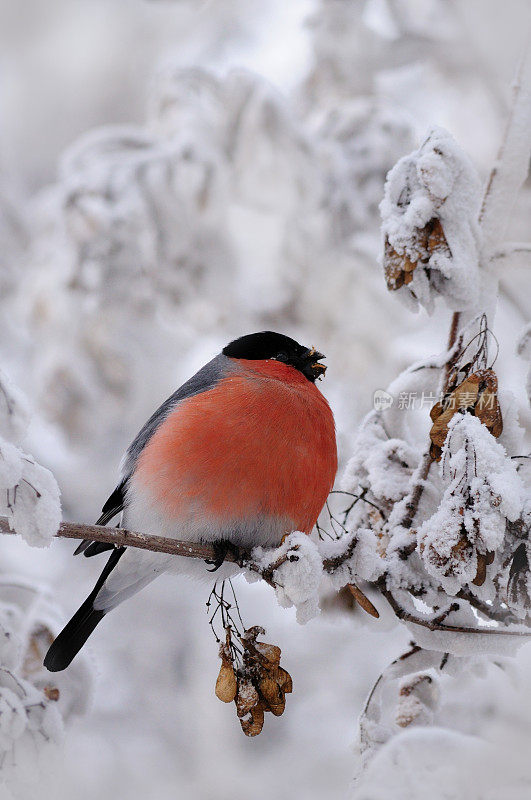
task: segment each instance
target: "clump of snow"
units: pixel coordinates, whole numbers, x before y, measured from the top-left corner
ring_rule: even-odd
[[[360,539],[352,559],[338,570],[338,575],[350,575],[353,580],[357,577],[369,580],[368,574],[379,576],[386,569],[389,546],[393,537],[403,532],[390,522],[395,515],[393,509],[400,508],[408,494],[420,460],[420,452],[403,439],[390,436],[384,423],[385,411],[371,411],[361,423],[354,442],[354,455],[348,463],[342,483],[343,490],[349,494],[345,496],[355,502],[348,516],[347,530]],[[372,549],[372,558],[368,559],[365,555],[367,548]],[[397,413],[405,415],[405,411]]]
[[[32,457],[8,442],[0,440],[0,515],[7,517],[11,529],[22,536],[29,545],[36,547],[48,547],[60,526],[61,519],[60,493],[56,482],[50,471],[36,463]]]
[[[51,472],[34,461],[31,456],[21,453],[22,470],[18,482],[9,491],[10,499],[7,509],[7,514],[11,528],[23,537],[28,544],[35,547],[45,547],[49,546],[59,527],[61,520],[61,509],[59,488]]]
[[[522,628],[519,636],[517,630],[513,628],[511,632],[488,633],[488,630],[482,631],[481,627],[472,634],[442,630],[433,630],[408,621],[406,626],[418,645],[423,648],[437,651],[441,653],[450,653],[459,657],[472,657],[481,655],[490,656],[514,656],[523,645],[529,644],[528,630]]]
[[[495,747],[486,745],[478,738],[440,727],[428,728],[410,727],[399,736],[393,737],[380,748],[355,787],[351,796],[352,800],[383,800],[391,797],[395,800],[424,800],[428,797],[460,800],[464,797],[473,796],[479,784],[482,793],[475,797],[495,798],[489,792],[489,783],[484,778],[484,765],[489,759],[499,765],[500,761]],[[495,784],[500,789],[499,778]]]
[[[429,313],[433,310],[435,296],[441,295],[452,310],[473,310],[477,304],[479,297],[478,263],[479,259],[479,235],[477,221],[480,199],[480,182],[476,171],[467,155],[460,149],[450,134],[442,128],[432,128],[419,149],[399,160],[387,177],[384,197],[380,206],[383,236],[398,255],[405,256],[412,262],[418,262],[411,282],[398,288],[398,294],[415,310],[421,304]],[[432,220],[439,220],[446,240],[446,245],[427,249],[421,238],[421,234]]]
[[[321,581],[323,568],[322,557],[316,544],[304,533],[296,531],[288,536],[280,547],[274,550],[265,550],[261,548],[255,548],[252,553],[253,560],[263,569],[267,569],[281,559],[286,559],[274,570],[273,579],[276,585],[276,593],[279,604],[286,608],[295,606],[298,623],[303,624],[319,614],[319,588]]]
[[[418,454],[406,441],[388,437],[382,422],[382,413],[372,410],[361,424],[353,444],[353,455],[347,465],[342,483],[343,488],[348,491],[356,491],[359,487],[370,489],[374,495],[386,501],[395,501],[403,497],[407,490],[410,479],[418,460]]]
[[[29,421],[29,412],[26,399],[22,392],[16,387],[4,372],[0,369],[0,436],[12,442],[20,442],[25,435]]]
[[[338,540],[325,539],[318,545],[323,559],[332,559],[340,557],[352,550],[352,554],[328,575],[332,586],[338,590],[350,582],[365,581],[375,581],[382,573],[384,569],[384,563],[378,554],[378,543],[374,532],[369,529],[360,528],[342,536]]]
[[[478,568],[477,553],[497,552],[503,542],[507,520],[514,521],[521,511],[523,499],[523,487],[514,463],[508,458],[506,452],[476,416],[455,414],[449,424],[440,470],[446,487],[437,511],[421,525],[418,531],[418,548],[427,571],[438,579],[447,593],[455,594],[465,585],[474,580]]]
[[[21,394],[0,374],[0,515],[7,517],[11,529],[22,536],[29,545],[37,547],[44,547],[49,545],[58,529],[61,519],[60,493],[56,481],[49,470],[36,463],[34,459],[17,446],[26,429],[28,419],[25,401]]]

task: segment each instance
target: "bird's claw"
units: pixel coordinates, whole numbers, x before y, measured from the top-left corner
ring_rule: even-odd
[[[225,561],[228,553],[230,552],[233,557],[231,560],[239,564],[241,561],[241,553],[239,548],[231,542],[224,540],[219,540],[212,543],[215,554],[214,559],[206,559],[205,563],[213,567],[207,571],[212,572],[217,571]]]

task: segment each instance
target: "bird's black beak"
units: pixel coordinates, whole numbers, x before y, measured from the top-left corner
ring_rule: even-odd
[[[303,371],[306,376],[309,380],[314,381],[317,379],[322,377],[326,371],[327,367],[323,364],[318,362],[326,356],[313,347],[308,350],[305,356],[306,365]]]

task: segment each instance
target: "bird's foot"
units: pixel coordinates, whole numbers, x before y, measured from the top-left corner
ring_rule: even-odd
[[[242,561],[243,555],[241,549],[228,540],[220,540],[212,542],[215,555],[214,560],[206,559],[205,563],[213,567],[207,571],[212,572],[217,571],[225,561],[227,559],[227,555],[230,553],[232,557],[230,561],[242,566]]]

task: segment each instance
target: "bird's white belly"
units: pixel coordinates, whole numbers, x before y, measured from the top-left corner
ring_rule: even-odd
[[[166,514],[158,502],[142,487],[135,483],[133,478],[127,497],[122,519],[123,526],[130,530],[186,541],[205,542],[227,540],[238,546],[249,549],[255,546],[275,546],[279,544],[283,536],[293,530],[293,522],[287,518],[259,515],[250,519],[234,519],[229,522],[222,523],[207,513],[199,506],[188,507],[187,514],[177,518]]]

